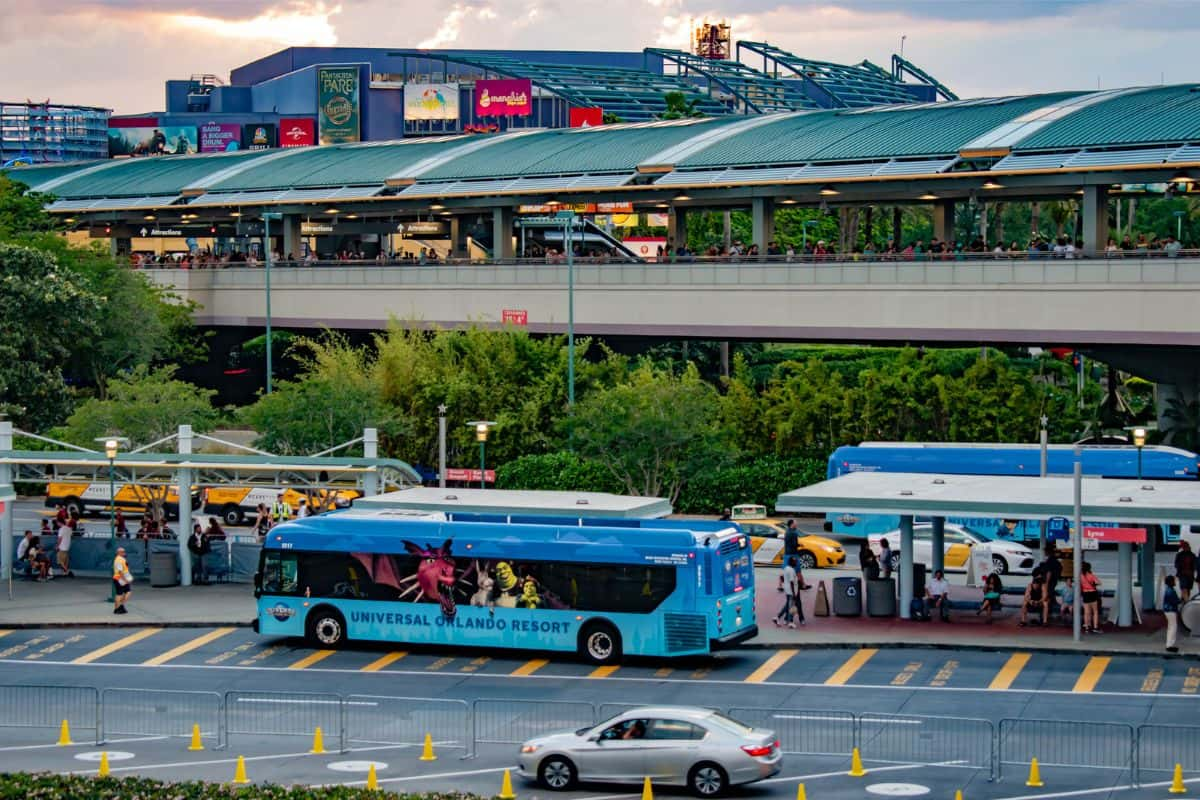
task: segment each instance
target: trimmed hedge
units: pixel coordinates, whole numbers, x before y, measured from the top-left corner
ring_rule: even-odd
[[[677,513],[700,514],[719,514],[725,509],[740,503],[759,503],[773,510],[778,494],[824,480],[827,465],[823,459],[805,457],[793,458],[766,456],[745,460],[690,479],[674,506]],[[521,456],[497,468],[497,488],[506,489],[610,492],[623,495],[625,488],[601,465],[569,453]]]
[[[234,797],[246,800],[481,800],[477,796],[458,793],[401,794],[380,790],[370,790],[354,787],[290,787],[271,784],[237,786],[196,781],[168,782],[133,776],[124,778],[76,776],[54,774],[0,773],[0,798],[24,798],[28,800],[77,800],[84,798],[104,800],[223,800]]]

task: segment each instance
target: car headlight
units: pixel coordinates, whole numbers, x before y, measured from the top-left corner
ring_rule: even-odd
[[[535,753],[539,748],[539,746],[535,744],[527,744],[522,746],[520,752],[523,754],[528,754]]]

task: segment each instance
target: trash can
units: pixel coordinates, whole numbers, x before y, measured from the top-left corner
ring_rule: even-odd
[[[862,602],[861,579],[857,577],[838,577],[833,579],[833,613],[837,616],[862,616]]]
[[[926,590],[926,565],[921,562],[913,562],[913,598],[924,598]]]
[[[874,617],[895,617],[897,606],[895,580],[891,578],[868,581],[866,586],[867,598],[867,615]]]
[[[178,553],[173,551],[167,552],[151,552],[150,557],[150,587],[171,587],[179,584],[178,569]]]

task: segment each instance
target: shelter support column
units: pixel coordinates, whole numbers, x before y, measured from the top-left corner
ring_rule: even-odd
[[[1145,611],[1152,611],[1157,609],[1156,587],[1155,549],[1153,527],[1149,526],[1147,530],[1147,540],[1140,545],[1139,552],[1138,574],[1141,585],[1141,608]],[[1167,526],[1161,526],[1165,536]]]
[[[282,247],[281,254],[284,259],[292,258],[297,260],[303,258],[302,245],[301,220],[299,215],[284,215],[281,220],[282,232]]]
[[[179,468],[176,475],[176,484],[178,488],[178,510],[179,528],[177,532],[177,540],[179,549],[180,581],[182,586],[191,586],[191,555],[187,547],[187,543],[192,531],[191,487],[192,483],[192,470],[188,468]],[[191,425],[180,425],[178,429],[177,445],[179,454],[191,454],[193,433]]]
[[[933,236],[943,242],[953,242],[955,238],[954,229],[954,221],[955,205],[953,201],[947,200],[933,203]]]
[[[3,502],[4,508],[0,515],[0,579],[8,580],[12,573],[14,554],[13,526],[14,522],[14,513],[13,502]],[[13,421],[0,419],[0,453],[13,450]],[[12,485],[12,467],[8,464],[0,464],[0,486]]]
[[[1094,256],[1104,252],[1108,237],[1108,199],[1106,186],[1085,186],[1083,190],[1082,212],[1083,222],[1083,252],[1085,256]]]
[[[378,459],[378,435],[377,428],[364,428],[363,437],[363,454],[365,459]],[[364,474],[363,489],[366,496],[374,496],[379,494],[379,475],[377,471],[370,471]]]
[[[769,243],[775,239],[774,210],[774,200],[770,198],[752,198],[752,243],[758,245],[760,253],[765,254]]]
[[[914,588],[913,581],[914,548],[913,543],[913,515],[901,515],[900,520],[900,601],[899,616],[903,619],[910,619]]]
[[[465,238],[465,226],[461,224],[461,219],[457,216],[449,216],[450,242],[450,249],[449,256],[452,258],[464,258],[468,256]]]
[[[687,244],[687,215],[686,210],[677,206],[672,206],[668,213],[667,244],[671,256],[677,248]]]
[[[514,214],[512,207],[499,207],[493,209],[492,218],[493,249],[492,254],[494,259],[511,259],[515,257],[513,235]]]
[[[1122,542],[1118,544],[1118,580],[1115,600],[1117,604],[1117,627],[1128,627],[1132,625],[1133,556],[1132,555],[1132,543]]]
[[[932,554],[932,568],[934,572],[940,571],[944,571],[944,541],[945,517],[935,516],[932,520],[931,542]]]

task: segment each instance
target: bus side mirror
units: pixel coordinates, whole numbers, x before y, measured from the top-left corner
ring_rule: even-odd
[[[253,579],[254,595],[257,599],[261,594],[262,572],[256,572]]]

